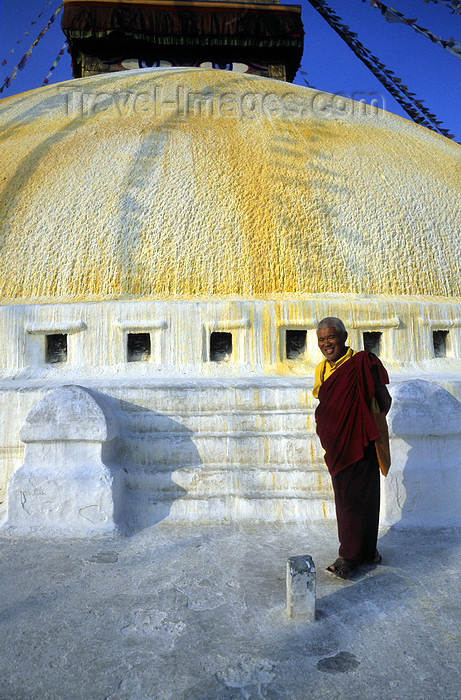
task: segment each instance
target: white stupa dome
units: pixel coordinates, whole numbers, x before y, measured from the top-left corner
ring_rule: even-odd
[[[389,113],[295,85],[222,71],[188,69],[131,71],[69,81],[2,100],[2,139],[0,147],[1,304],[107,300],[222,297],[268,298],[330,293],[461,297],[460,253],[461,247],[460,189],[461,149],[457,144]]]

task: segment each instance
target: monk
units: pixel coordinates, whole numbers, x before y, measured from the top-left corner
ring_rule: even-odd
[[[313,395],[320,400],[315,414],[317,434],[325,451],[325,460],[331,476],[334,491],[339,543],[339,558],[326,570],[346,580],[359,565],[366,563],[378,563],[382,560],[376,548],[377,544],[380,498],[380,474],[374,441],[380,436],[373,414],[381,412],[387,414],[391,405],[391,398],[385,385],[389,383],[388,374],[378,357],[369,351],[356,352],[345,345],[348,336],[344,324],[339,318],[327,317],[318,324],[317,331],[318,345],[325,359],[316,367]]]

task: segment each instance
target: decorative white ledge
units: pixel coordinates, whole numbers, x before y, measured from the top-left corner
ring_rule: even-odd
[[[461,327],[461,318],[447,319],[429,319],[419,317],[418,321],[420,325],[429,327],[430,329],[439,330],[458,327]]]
[[[386,318],[374,320],[366,320],[349,324],[348,327],[351,329],[361,329],[366,330],[392,328],[399,328],[401,321],[399,317],[392,317],[390,318]]]
[[[302,329],[311,330],[316,329],[319,321],[315,320],[295,319],[282,319],[277,325],[279,329],[287,328],[288,329],[292,328],[295,329],[299,328]]]
[[[71,334],[80,332],[87,329],[86,323],[82,321],[71,321],[69,322],[63,321],[58,322],[44,323],[33,323],[27,324],[25,328],[26,332],[33,335],[56,334]]]
[[[251,326],[251,322],[249,318],[245,318],[241,319],[235,319],[224,321],[215,321],[208,323],[204,323],[204,328],[210,331],[229,331],[243,329],[249,329]]]
[[[138,321],[128,320],[121,320],[117,321],[116,326],[121,330],[129,332],[138,332],[154,330],[163,330],[168,328],[168,322],[165,320],[154,320],[151,319],[147,320],[142,320]]]

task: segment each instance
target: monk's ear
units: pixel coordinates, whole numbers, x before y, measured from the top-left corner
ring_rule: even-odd
[[[344,342],[345,343],[346,343],[348,336],[348,334],[346,330],[343,334]]]

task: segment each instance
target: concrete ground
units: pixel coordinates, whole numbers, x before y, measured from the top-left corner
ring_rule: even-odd
[[[308,525],[173,526],[164,521],[129,538],[26,540],[3,535],[0,541],[1,552],[0,669],[0,700],[46,698],[217,700],[265,698],[285,700],[308,698],[446,700],[461,697],[461,680],[459,668],[460,540],[457,530],[391,530],[382,534],[379,545],[384,564],[363,569],[346,583],[324,572],[336,556],[335,523]],[[310,553],[317,567],[317,621],[310,624],[290,621],[285,614],[285,571],[288,556]]]

